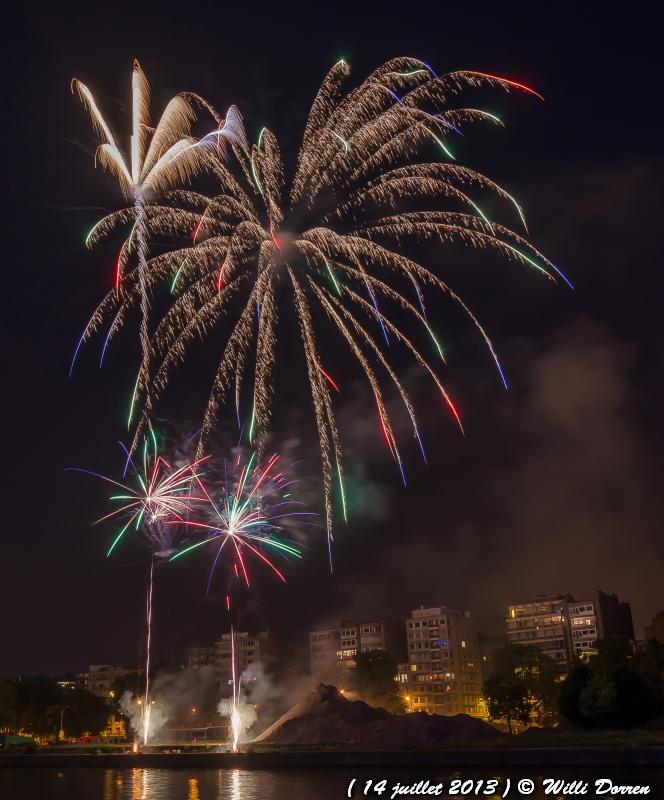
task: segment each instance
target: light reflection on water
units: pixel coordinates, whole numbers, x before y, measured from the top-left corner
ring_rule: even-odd
[[[389,785],[399,782],[412,784],[420,780],[449,782],[454,777],[486,779],[493,777],[492,771],[470,770],[459,772],[414,767],[410,769],[375,769],[370,771],[365,768],[257,770],[232,769],[216,770],[166,769],[139,768],[122,770],[95,768],[50,769],[0,768],[0,799],[5,800],[260,800],[344,800],[350,779],[358,780],[352,797],[360,800],[365,781],[386,778]],[[544,772],[548,777],[580,778],[591,781],[599,777],[611,777],[615,782],[649,784],[651,798],[664,797],[664,770],[611,770],[599,767],[592,770],[508,770],[508,774],[513,780],[527,776],[535,779]],[[535,799],[559,800],[559,796],[545,795],[540,787],[531,797]],[[389,791],[381,795],[370,793],[366,796],[385,800],[389,797]],[[513,786],[510,796],[516,798],[520,796]],[[596,797],[591,788],[586,798]]]
[[[65,791],[57,796],[67,800],[123,800],[209,800],[257,800],[264,797],[303,800],[315,794],[321,798],[320,788],[324,781],[322,772],[317,771],[300,774],[296,771],[277,772],[264,770],[244,770],[238,769],[202,770],[193,774],[189,770],[141,769],[127,770],[104,769],[102,794],[95,794],[94,786],[97,781],[90,774],[94,770],[66,770],[71,774],[71,782],[65,774],[59,781]],[[338,786],[342,788],[344,797],[346,782],[340,774]],[[21,798],[32,799],[30,795],[21,793]],[[334,792],[330,797],[337,796]]]

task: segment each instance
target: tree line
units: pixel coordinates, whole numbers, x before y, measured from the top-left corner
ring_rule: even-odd
[[[62,687],[55,679],[45,676],[31,676],[12,679],[0,677],[0,731],[22,731],[43,738],[56,738],[61,728],[66,738],[78,738],[86,734],[98,735],[105,727],[112,710],[104,699],[93,694],[82,686]]]
[[[631,642],[621,637],[612,636],[598,641],[596,654],[585,661],[577,661],[562,681],[556,662],[544,654],[535,645],[509,645],[495,657],[494,675],[484,683],[484,696],[490,720],[505,721],[511,734],[518,726],[536,725],[551,725],[562,719],[586,729],[631,728],[642,725],[658,726],[658,719],[664,727],[664,646],[655,640],[648,641],[645,646],[634,650]]]

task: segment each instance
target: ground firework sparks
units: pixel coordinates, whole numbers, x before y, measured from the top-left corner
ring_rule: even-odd
[[[150,734],[151,705],[150,688],[151,646],[152,624],[153,593],[154,585],[154,558],[151,559],[146,602],[146,653],[145,676],[145,685],[144,702],[142,708],[142,731],[141,731],[143,746],[147,746]]]
[[[237,753],[239,746],[241,732],[241,717],[239,707],[241,687],[237,669],[236,658],[235,633],[231,627],[231,649],[233,692],[230,719],[232,750]]]

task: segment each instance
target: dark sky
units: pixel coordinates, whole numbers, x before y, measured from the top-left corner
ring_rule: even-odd
[[[572,592],[581,599],[600,587],[632,602],[639,634],[652,614],[664,608],[661,467],[662,350],[661,199],[663,169],[657,28],[635,5],[612,12],[606,4],[311,3],[307,6],[214,3],[93,6],[75,15],[54,7],[17,19],[6,39],[13,60],[5,82],[6,192],[3,299],[6,496],[2,521],[0,674],[73,671],[91,662],[133,662],[137,654],[147,553],[136,543],[109,561],[103,556],[110,531],[89,528],[103,510],[104,492],[63,469],[80,465],[107,472],[116,471],[126,396],[135,361],[135,330],[126,332],[102,372],[96,368],[94,344],[71,382],[66,369],[81,326],[110,281],[112,255],[85,251],[82,238],[99,216],[122,202],[111,178],[93,169],[94,136],[68,81],[75,75],[90,84],[117,132],[126,131],[131,59],[138,56],[152,84],[155,111],[176,91],[194,89],[222,109],[233,101],[242,109],[250,138],[266,123],[280,136],[287,155],[295,152],[310,102],[327,68],[342,56],[351,63],[355,81],[392,55],[417,55],[441,71],[470,68],[506,75],[538,87],[546,102],[511,94],[495,96],[507,129],[470,133],[460,146],[463,161],[505,184],[526,206],[533,242],[574,279],[574,293],[493,258],[470,261],[440,255],[441,270],[450,270],[493,335],[512,382],[505,394],[473,332],[452,312],[441,322],[451,351],[448,381],[463,409],[467,436],[463,439],[433,401],[430,391],[403,365],[423,415],[431,465],[420,466],[415,449],[404,445],[410,484],[404,489],[369,417],[370,401],[356,373],[346,375],[340,414],[358,507],[349,527],[338,525],[334,576],[328,575],[323,538],[311,538],[304,564],[292,567],[286,588],[262,573],[254,592],[241,599],[246,624],[268,624],[296,640],[309,626],[342,613],[399,617],[421,601],[471,608],[485,631],[500,631],[505,605],[541,593]],[[187,643],[207,642],[226,624],[219,595],[206,598],[203,564],[192,562],[159,575],[157,651],[176,661]],[[292,396],[275,423],[275,436],[300,447],[312,485],[318,474],[306,386],[286,374]],[[184,415],[200,408],[197,385],[181,382],[174,392]]]

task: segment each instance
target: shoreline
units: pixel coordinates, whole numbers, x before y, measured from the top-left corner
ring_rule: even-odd
[[[207,769],[257,769],[376,767],[496,767],[500,768],[511,767],[664,767],[664,747],[533,748],[413,751],[313,751],[190,753],[152,753],[66,754],[60,753],[0,754],[0,767],[30,767],[59,768],[100,767],[115,769],[144,768],[167,769],[200,768]]]

